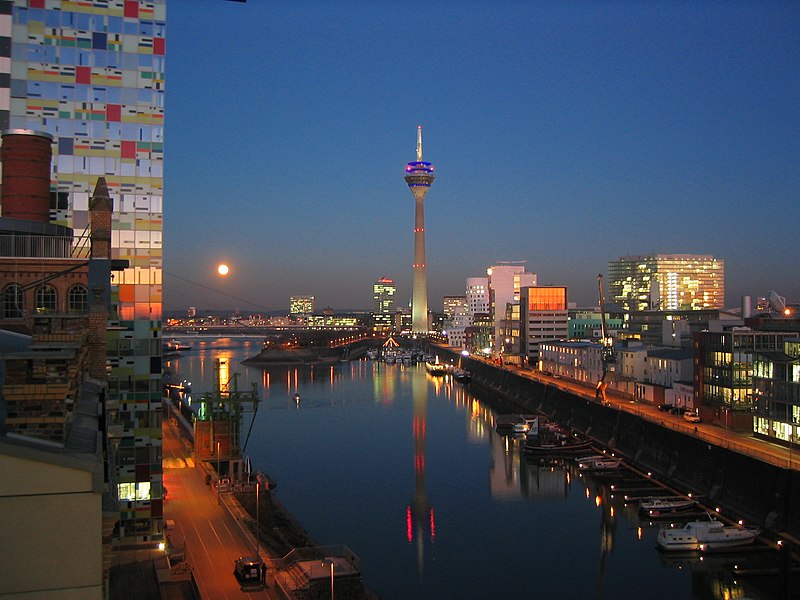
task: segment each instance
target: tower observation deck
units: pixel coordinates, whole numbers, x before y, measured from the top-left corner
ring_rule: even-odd
[[[428,333],[428,320],[427,284],[425,246],[424,199],[435,178],[433,164],[422,161],[422,127],[418,125],[417,136],[416,161],[407,164],[404,178],[415,199],[414,255],[413,272],[412,307],[412,333]]]

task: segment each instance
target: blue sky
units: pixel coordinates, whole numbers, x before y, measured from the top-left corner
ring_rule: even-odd
[[[524,260],[541,284],[568,285],[570,302],[596,304],[596,273],[607,274],[608,261],[623,256],[656,253],[708,253],[726,261],[726,305],[737,306],[741,295],[765,296],[772,288],[792,301],[800,300],[800,109],[800,2],[480,2],[474,1],[386,2],[301,2],[172,0],[168,6],[164,309],[239,307],[242,312],[287,309],[289,295],[314,294],[318,308],[370,308],[372,283],[384,275],[396,279],[401,303],[411,298],[414,203],[403,179],[405,163],[415,159],[416,126],[424,126],[424,158],[435,164],[438,176],[425,201],[429,305],[439,311],[443,295],[464,294],[464,278],[483,275],[487,266],[503,260]],[[213,271],[219,261],[231,264],[231,274],[223,281]]]

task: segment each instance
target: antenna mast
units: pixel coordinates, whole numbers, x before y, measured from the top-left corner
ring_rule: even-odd
[[[417,162],[421,162],[423,154],[422,143],[422,126],[419,124],[417,134],[417,143],[416,150]]]

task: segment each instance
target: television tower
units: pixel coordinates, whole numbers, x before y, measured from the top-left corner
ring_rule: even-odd
[[[422,161],[422,125],[417,130],[416,161],[407,164],[404,178],[415,199],[414,255],[413,272],[412,307],[412,333],[428,333],[427,277],[426,272],[424,213],[424,199],[435,177],[433,173],[434,169],[431,163]]]

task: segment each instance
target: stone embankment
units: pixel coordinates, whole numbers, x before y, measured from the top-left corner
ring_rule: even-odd
[[[697,436],[668,428],[612,406],[605,406],[505,369],[475,359],[462,359],[462,365],[471,371],[473,385],[481,387],[491,396],[513,406],[515,412],[540,414],[586,435],[605,447],[613,450],[642,470],[652,472],[655,477],[679,489],[704,497],[708,505],[722,508],[725,513],[736,515],[786,538],[800,540],[800,472],[773,465],[744,454],[721,447]],[[443,348],[437,347],[436,351],[441,354]]]

